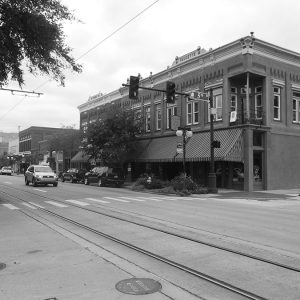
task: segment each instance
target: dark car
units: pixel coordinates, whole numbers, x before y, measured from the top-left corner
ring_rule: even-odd
[[[86,173],[85,176],[84,180],[84,184],[87,185],[91,183],[96,183],[100,186],[114,185],[115,186],[119,187],[123,185],[125,180],[125,177],[122,168],[100,167],[96,167],[91,170],[91,171]]]
[[[86,174],[86,170],[79,169],[73,168],[70,169],[63,173],[61,177],[62,181],[62,182],[69,181],[73,183],[81,182],[82,181],[83,183],[85,172]]]

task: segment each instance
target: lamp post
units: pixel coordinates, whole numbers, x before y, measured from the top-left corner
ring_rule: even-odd
[[[178,130],[176,131],[176,135],[180,137],[182,136],[183,138],[183,172],[185,178],[186,176],[186,168],[185,164],[186,156],[186,143],[188,138],[192,137],[192,133],[193,134],[190,127],[186,127],[186,126],[184,127],[178,127]]]
[[[214,124],[213,104],[213,94],[212,89],[210,89],[209,96],[209,102],[210,108],[209,106],[210,112],[210,171],[208,175],[208,192],[211,193],[217,193],[218,191],[216,185],[216,176],[214,162]]]

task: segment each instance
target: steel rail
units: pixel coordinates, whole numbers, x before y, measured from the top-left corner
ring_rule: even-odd
[[[69,202],[68,205],[73,206],[77,208],[98,214],[115,219],[122,221],[153,230],[177,237],[193,242],[214,248],[237,255],[266,263],[285,269],[296,272],[300,273],[300,269],[299,268],[288,265],[254,255],[246,253],[226,247],[203,241],[182,235],[182,234],[172,232],[169,230],[160,229],[154,226],[143,224],[124,218],[112,215],[108,213],[101,212],[74,204]],[[40,197],[50,200],[54,200],[59,202],[64,203],[63,201],[28,191],[25,191],[26,192],[30,194],[37,195]],[[107,207],[100,204],[96,206],[105,208]],[[7,187],[15,190],[17,188]],[[23,190],[18,189],[16,190],[24,192]],[[24,200],[20,198],[21,201],[29,202]],[[0,191],[2,194],[6,192]],[[12,196],[6,193],[7,195]]]

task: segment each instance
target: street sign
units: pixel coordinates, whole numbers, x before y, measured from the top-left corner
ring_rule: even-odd
[[[178,154],[183,153],[183,144],[182,143],[178,143],[177,146],[177,152]]]
[[[173,115],[172,117],[171,115],[171,129],[173,130],[177,130],[177,129],[180,125],[180,117],[178,116]]]
[[[189,98],[190,96],[191,100],[195,99],[196,100],[209,101],[209,95],[206,93],[198,91],[193,91],[191,92]]]

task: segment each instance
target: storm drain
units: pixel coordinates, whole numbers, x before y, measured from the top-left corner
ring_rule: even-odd
[[[0,271],[6,268],[6,264],[4,263],[0,263]]]
[[[115,287],[119,291],[126,294],[138,295],[142,295],[154,293],[160,290],[161,290],[162,286],[159,282],[149,278],[133,278],[129,279],[126,279],[118,282]]]

